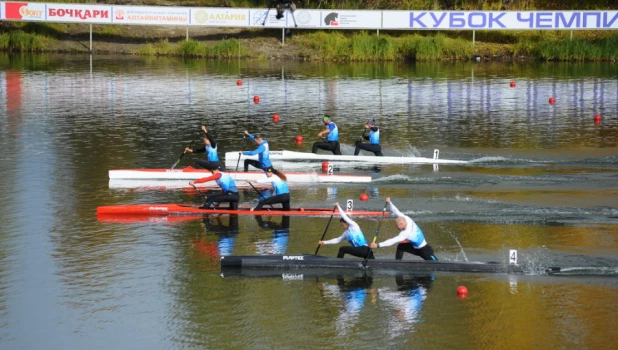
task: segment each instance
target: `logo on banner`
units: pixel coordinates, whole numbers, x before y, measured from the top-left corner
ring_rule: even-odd
[[[246,14],[237,12],[233,13],[226,12],[224,13],[209,13],[204,10],[200,10],[195,13],[195,18],[198,23],[212,22],[223,23],[227,23],[236,21],[240,21],[244,23],[247,21]]]
[[[309,12],[307,11],[298,11],[296,15],[296,19],[298,23],[305,25],[309,24],[312,18]]]
[[[207,12],[203,10],[196,11],[195,18],[198,23],[204,23],[208,21],[208,14]]]
[[[266,16],[267,11],[255,11],[253,15],[253,24],[256,25],[262,25],[263,22]]]
[[[36,18],[43,19],[43,10],[36,10],[28,8],[28,3],[14,3],[7,2],[5,5],[5,11],[6,19],[31,19]]]
[[[337,20],[339,16],[339,14],[335,12],[331,12],[333,13],[330,13],[325,17],[324,22],[327,26],[338,26],[339,24],[339,22]]]
[[[120,10],[116,10],[118,11],[115,11],[115,20],[124,20],[124,11]]]

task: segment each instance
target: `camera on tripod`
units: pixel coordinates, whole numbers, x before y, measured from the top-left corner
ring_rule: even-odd
[[[279,20],[283,18],[286,10],[289,10],[291,15],[294,22],[295,27],[297,27],[296,21],[294,16],[294,12],[296,9],[296,5],[294,0],[269,0],[268,4],[268,8],[262,25],[265,25],[268,14],[271,8],[276,8],[276,19]]]
[[[293,1],[294,0],[274,0],[276,1],[271,1],[271,6],[269,7],[272,7],[276,8],[277,13],[276,18],[278,20],[284,17],[284,13],[287,8],[291,11],[289,12],[293,12],[296,10],[296,6]]]

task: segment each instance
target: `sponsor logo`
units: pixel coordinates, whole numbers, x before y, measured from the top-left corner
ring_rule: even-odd
[[[252,18],[254,26],[255,25],[262,25],[263,22],[266,16],[267,11],[255,11],[253,14]]]
[[[166,172],[169,173],[173,173],[182,172],[182,169],[166,169]]]
[[[149,210],[152,211],[168,211],[168,208],[166,207],[149,207]]]
[[[284,254],[283,259],[284,260],[304,260],[304,256],[285,256]]]
[[[35,18],[42,19],[44,14],[43,10],[30,8],[28,7],[28,3],[10,3],[5,3],[6,19],[33,19]]]
[[[244,23],[247,19],[246,14],[232,13],[209,13],[204,10],[200,10],[195,13],[195,18],[198,23],[215,22],[243,21]]]
[[[298,11],[295,17],[298,23],[304,25],[305,25],[309,24],[312,18],[310,13],[307,11]]]
[[[302,280],[304,279],[304,275],[302,274],[297,274],[283,273],[282,275],[282,279],[285,280]]]
[[[281,151],[269,151],[269,154],[272,155],[283,155],[283,152]]]
[[[339,14],[335,12],[332,12],[325,16],[324,21],[324,23],[328,26],[338,26],[339,24],[338,20]]]
[[[109,10],[90,10],[72,9],[54,8],[50,8],[48,12],[48,17],[61,17],[78,18],[82,20],[95,19],[104,19],[109,18]]]
[[[118,11],[115,11],[115,20],[124,20],[124,11],[120,10],[116,10]]]

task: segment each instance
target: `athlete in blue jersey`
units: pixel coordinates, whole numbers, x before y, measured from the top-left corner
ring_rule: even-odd
[[[269,157],[269,145],[268,141],[264,139],[260,134],[253,135],[249,133],[245,129],[244,133],[259,146],[254,151],[247,151],[245,152],[239,151],[239,155],[245,155],[249,156],[258,154],[258,160],[245,159],[244,163],[244,171],[247,172],[249,165],[251,165],[262,170],[267,171],[270,167],[272,170],[272,164]]]
[[[275,194],[271,196],[260,201],[255,208],[251,210],[261,210],[264,205],[269,205],[272,207],[273,204],[282,204],[282,210],[290,211],[290,196],[289,189],[286,183],[287,178],[284,174],[277,170],[270,168],[266,171],[267,179],[258,181],[256,182],[263,183],[271,183]]]
[[[389,203],[391,212],[397,216],[395,222],[396,226],[400,231],[399,235],[377,244],[372,242],[370,246],[372,248],[379,248],[394,245],[392,244],[398,243],[395,259],[401,260],[404,252],[406,252],[419,256],[425,260],[438,260],[434,253],[433,248],[427,243],[421,230],[411,218],[401,213],[393,204],[390,200],[390,198],[386,198],[386,202]]]
[[[317,142],[313,143],[312,149],[312,153],[317,153],[317,150],[320,149],[331,151],[335,155],[341,155],[339,139],[339,130],[336,124],[330,120],[330,116],[326,115],[322,116],[322,121],[327,128],[318,133],[318,137],[322,137],[327,133],[327,138],[326,142]]]
[[[192,153],[206,153],[206,160],[199,159],[195,161],[195,168],[200,169],[209,169],[211,164],[212,165],[216,166],[219,170],[223,170],[221,166],[217,152],[217,144],[210,134],[209,136],[206,126],[201,127],[205,135],[204,139],[204,147],[193,149],[186,147],[185,149],[185,153],[189,152]]]
[[[238,190],[233,180],[230,175],[222,172],[213,165],[210,165],[210,171],[212,172],[212,176],[202,178],[189,183],[193,185],[197,183],[202,183],[215,180],[217,184],[222,190],[222,193],[207,195],[206,201],[202,207],[204,209],[209,209],[213,202],[221,203],[224,202],[229,202],[229,209],[237,211],[239,198]]]
[[[358,224],[349,218],[339,205],[337,202],[336,205],[338,209],[341,217],[340,222],[341,226],[345,229],[344,233],[339,237],[325,241],[319,241],[319,245],[328,244],[339,244],[342,240],[347,239],[351,246],[346,246],[340,247],[337,258],[343,258],[346,253],[357,257],[374,259],[374,255],[368,246],[365,238]]]
[[[369,136],[364,133],[360,140],[356,142],[356,146],[355,150],[354,155],[358,155],[362,149],[363,150],[372,152],[377,156],[383,156],[381,151],[380,138],[380,133],[379,129],[376,125],[374,120],[368,120],[365,126],[365,131],[369,128]],[[369,140],[369,143],[362,143],[363,138],[365,140]]]

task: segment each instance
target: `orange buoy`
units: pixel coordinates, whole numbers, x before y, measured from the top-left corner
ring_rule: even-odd
[[[298,135],[295,137],[295,141],[298,143],[302,143],[303,142],[303,138],[302,135]]]
[[[601,116],[598,114],[597,113],[594,117],[594,122],[596,123],[600,123],[601,119]]]
[[[366,193],[362,193],[360,196],[360,200],[363,201],[367,201],[369,198],[367,194]]]
[[[549,99],[549,103],[550,105],[554,105],[555,103],[555,99],[554,97],[550,97]]]
[[[467,296],[468,292],[467,288],[464,286],[459,286],[457,289],[457,293],[458,297],[463,298],[465,298]]]
[[[321,169],[322,167],[322,172],[328,172],[329,163],[327,161],[323,161],[325,162],[322,162]]]
[[[274,123],[278,123],[280,118],[278,114],[274,114],[272,118],[273,118],[273,121]]]
[[[516,83],[513,81],[510,82],[510,87],[512,88],[516,87]]]
[[[238,85],[236,86],[242,86],[243,84],[242,80],[237,80],[236,84]]]
[[[253,100],[255,104],[258,104],[260,100],[259,95],[258,97],[257,95],[253,97]]]

